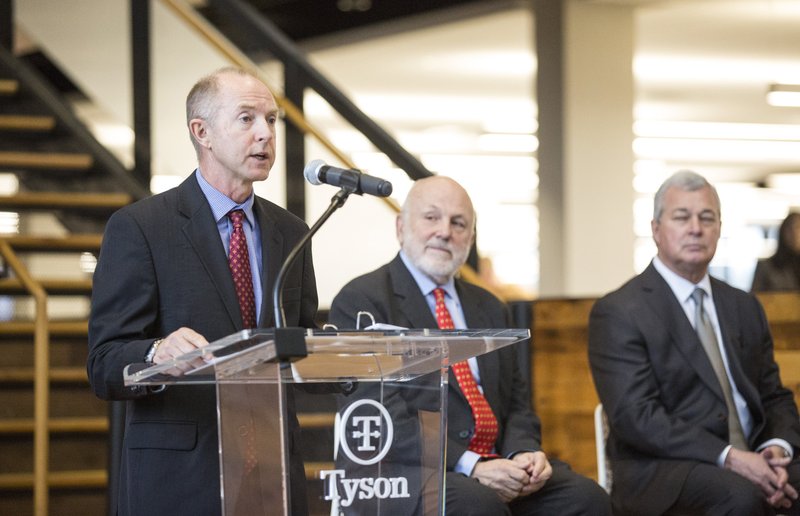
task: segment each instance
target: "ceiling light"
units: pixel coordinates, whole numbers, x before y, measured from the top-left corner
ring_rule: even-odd
[[[770,124],[690,121],[666,120],[644,120],[640,119],[633,123],[634,134],[638,137],[661,138],[682,138],[705,139],[740,140],[800,141],[800,126],[793,124]]]
[[[773,106],[792,107],[800,107],[800,85],[796,84],[770,84],[767,96],[767,103]]]
[[[779,164],[787,162],[795,163],[800,155],[800,141],[740,140],[729,140],[709,139],[705,140],[674,138],[654,138],[636,137],[633,143],[633,149],[637,159],[662,160],[667,162],[702,163],[772,164]]]
[[[0,234],[15,234],[19,233],[19,214],[15,212],[0,212]]]
[[[796,195],[800,192],[800,174],[786,173],[775,173],[767,175],[766,179],[766,187],[774,189],[785,193],[789,192]]]
[[[515,153],[534,153],[538,148],[538,138],[531,134],[486,133],[478,136],[478,148],[483,151],[488,152]]]

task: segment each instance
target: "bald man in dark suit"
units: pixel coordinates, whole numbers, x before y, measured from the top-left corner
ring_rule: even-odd
[[[476,425],[471,408],[451,370],[448,393],[446,476],[446,515],[610,515],[610,503],[606,494],[595,482],[574,473],[565,463],[549,460],[542,450],[539,419],[532,412],[524,381],[516,364],[517,357],[514,348],[505,348],[471,360],[470,367],[497,421],[498,428],[493,455],[483,457],[470,448]],[[474,238],[475,216],[471,201],[465,190],[452,179],[437,176],[417,181],[412,188],[397,219],[397,234],[402,250],[390,263],[347,284],[335,298],[331,307],[330,322],[342,329],[355,328],[357,311],[369,311],[377,322],[412,328],[437,328],[433,290],[442,289],[455,328],[504,328],[510,325],[506,307],[490,293],[455,277],[457,270],[464,264]]]
[[[171,386],[162,391],[123,386],[123,369],[130,364],[146,362],[157,365],[245,328],[275,326],[270,292],[285,256],[308,229],[304,222],[272,203],[253,194],[253,182],[266,180],[275,158],[275,126],[279,112],[272,93],[259,79],[239,69],[225,68],[199,80],[187,98],[187,116],[190,133],[198,155],[198,169],[179,186],[115,212],[107,225],[95,275],[89,331],[88,373],[92,388],[101,399],[128,400],[117,511],[119,515],[157,515],[216,516],[222,513],[215,386]],[[311,253],[307,249],[286,277],[284,294],[286,325],[313,327],[318,304]],[[227,215],[236,209],[243,212],[253,296],[248,307],[239,297],[227,255],[235,221]],[[306,513],[302,463],[292,462],[292,514]],[[262,482],[280,486],[283,478],[261,478]],[[272,513],[274,507],[261,507],[262,514]],[[254,321],[247,322],[249,312],[254,312]]]

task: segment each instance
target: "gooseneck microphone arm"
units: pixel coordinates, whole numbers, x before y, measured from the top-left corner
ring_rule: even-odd
[[[276,328],[285,328],[285,314],[283,308],[283,285],[288,271],[294,263],[297,257],[313,236],[335,211],[342,206],[343,206],[349,195],[355,191],[352,187],[343,187],[332,197],[330,205],[322,215],[292,249],[283,264],[277,276],[273,290],[273,304],[275,323]]]

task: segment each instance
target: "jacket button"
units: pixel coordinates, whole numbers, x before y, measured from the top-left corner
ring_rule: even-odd
[[[469,437],[470,433],[468,430],[463,430],[458,433],[458,437],[461,439],[465,439]]]

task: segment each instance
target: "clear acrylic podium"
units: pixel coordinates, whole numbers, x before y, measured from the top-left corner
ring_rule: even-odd
[[[443,515],[448,365],[510,345],[530,337],[529,331],[512,329],[465,330],[319,331],[303,330],[307,357],[291,362],[276,360],[282,345],[276,345],[274,328],[242,331],[164,364],[143,368],[142,364],[128,366],[124,377],[127,385],[152,386],[199,383],[216,384],[222,515],[229,516],[266,514],[385,515]],[[297,397],[331,409],[298,414]],[[323,458],[311,457],[311,449],[322,450]]]

